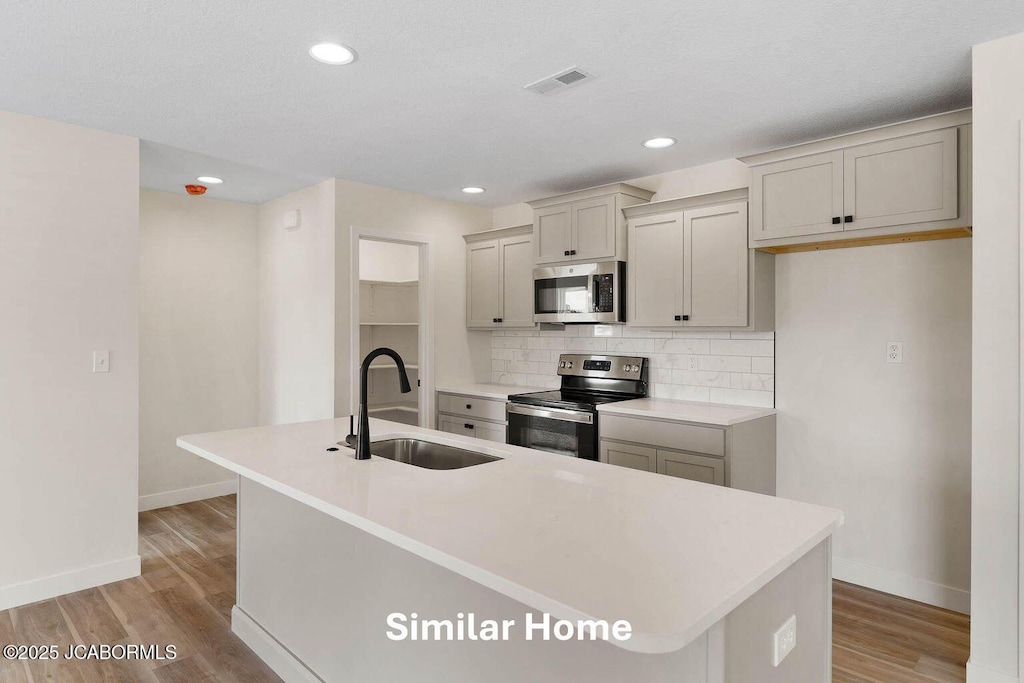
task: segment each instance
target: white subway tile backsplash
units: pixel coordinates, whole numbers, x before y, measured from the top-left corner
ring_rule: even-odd
[[[670,339],[661,339],[655,340],[655,351],[661,353],[686,354],[708,354],[710,341],[706,339],[692,338],[687,339],[681,338],[674,338]]]
[[[720,332],[693,332],[685,330],[642,330],[623,326],[601,325],[566,326],[565,330],[499,330],[492,334],[492,364],[491,381],[502,384],[556,388],[560,384],[556,371],[560,353],[607,353],[615,355],[643,355],[650,360],[650,396],[670,399],[772,407],[774,403],[774,333]]]
[[[728,356],[704,355],[698,357],[698,369],[709,371],[722,371],[742,373],[751,371],[752,367],[752,358],[744,356]]]
[[[716,355],[749,356],[774,356],[774,340],[745,340],[731,339],[729,340],[710,340],[710,353]]]

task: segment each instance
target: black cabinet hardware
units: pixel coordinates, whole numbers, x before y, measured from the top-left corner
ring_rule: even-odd
[[[838,216],[836,216],[832,218],[832,224],[840,224],[842,219]]]
[[[852,215],[846,215],[844,219],[844,222],[849,223],[853,222],[854,218]]]
[[[569,254],[572,255],[576,255],[576,250],[570,250]]]
[[[496,321],[497,323],[501,323],[503,322],[503,318],[497,318]]]
[[[570,255],[570,251],[569,250],[565,250],[564,253],[565,256],[569,256]]]
[[[464,423],[464,428],[469,429],[474,429],[474,425],[469,423]]]
[[[466,408],[467,410],[471,409],[471,404],[466,404]]]
[[[675,321],[680,321],[682,320],[682,316],[680,315],[675,315],[674,318]]]
[[[688,315],[683,315],[682,317],[683,321],[688,321],[690,318],[690,316]]]

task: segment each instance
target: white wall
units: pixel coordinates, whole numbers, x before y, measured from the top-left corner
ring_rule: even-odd
[[[968,608],[970,587],[971,291],[971,239],[954,240],[779,255],[776,260],[776,339],[778,487],[779,496],[842,508],[846,524],[834,535],[835,577],[965,612]],[[904,364],[886,363],[886,342],[903,341]]]
[[[359,267],[360,279],[387,282],[408,282],[417,280],[419,276],[419,249],[413,245],[379,241],[362,238],[359,243]]]
[[[973,574],[971,646],[968,680],[974,683],[1016,680],[1020,673],[1020,536],[1021,378],[1020,290],[1021,122],[1024,117],[1024,34],[976,46],[973,53],[974,219],[974,326],[973,371],[972,566]]]
[[[334,296],[335,262],[334,181],[329,180],[261,205],[258,210],[259,234],[259,424],[277,424],[334,417],[334,332],[335,319]],[[284,230],[283,214],[294,209],[300,210],[301,226],[295,230]]]
[[[258,418],[258,245],[257,206],[247,204],[143,189],[140,195],[140,299],[139,303],[140,401],[140,509],[162,507],[230,492],[238,480],[226,471],[175,446],[176,437],[186,434],[255,426]]]
[[[4,532],[0,579],[0,609],[139,574],[137,542],[138,450],[138,139],[0,111],[0,322],[0,511]],[[110,373],[92,374],[92,350],[110,350]]]
[[[488,229],[491,221],[490,210],[465,203],[449,201],[407,192],[336,179],[334,183],[337,231],[335,297],[337,308],[335,335],[336,345],[336,416],[349,415],[352,411],[351,381],[356,372],[350,357],[351,282],[351,227],[382,231],[395,235],[427,236],[432,242],[435,304],[433,322],[436,338],[433,359],[420,359],[420,364],[432,363],[435,381],[442,382],[474,381],[475,377],[488,377],[490,370],[490,335],[486,332],[469,332],[465,326],[465,243],[461,235]]]

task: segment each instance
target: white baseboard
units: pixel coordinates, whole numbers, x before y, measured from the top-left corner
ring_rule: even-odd
[[[836,557],[833,560],[833,577],[839,580],[965,614],[970,614],[970,592],[895,572]]]
[[[139,498],[139,511],[145,511],[232,494],[237,493],[238,484],[237,477],[227,481],[146,495]]]
[[[123,559],[4,587],[0,587],[0,611],[40,601],[109,583],[139,576],[141,572],[141,560],[139,554]]]
[[[1020,683],[1017,677],[1005,674],[974,664],[968,659],[967,666],[967,683]]]
[[[286,683],[322,683],[322,679],[317,676],[308,668],[289,650],[270,634],[242,609],[236,604],[232,609],[231,627],[234,634],[241,640],[277,674]]]

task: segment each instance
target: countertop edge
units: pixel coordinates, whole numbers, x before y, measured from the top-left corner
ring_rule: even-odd
[[[486,570],[389,529],[307,493],[300,491],[188,442],[189,435],[185,435],[176,439],[176,445],[181,448],[354,527],[539,611],[546,612],[559,619],[573,620],[598,618],[521,585],[502,578]],[[686,630],[671,634],[633,634],[629,641],[607,640],[610,644],[625,650],[643,654],[665,654],[683,649],[812,549],[831,535],[844,522],[841,513],[838,518],[806,540],[744,587],[695,620]]]
[[[648,419],[716,426],[721,427],[728,427],[776,415],[778,410],[771,408],[762,408],[742,406],[728,406],[734,408],[749,408],[751,413],[746,416],[721,419],[709,419],[705,417],[687,415],[673,412],[667,409],[641,408],[620,405],[625,402],[614,402],[600,405],[596,408],[600,413]]]

